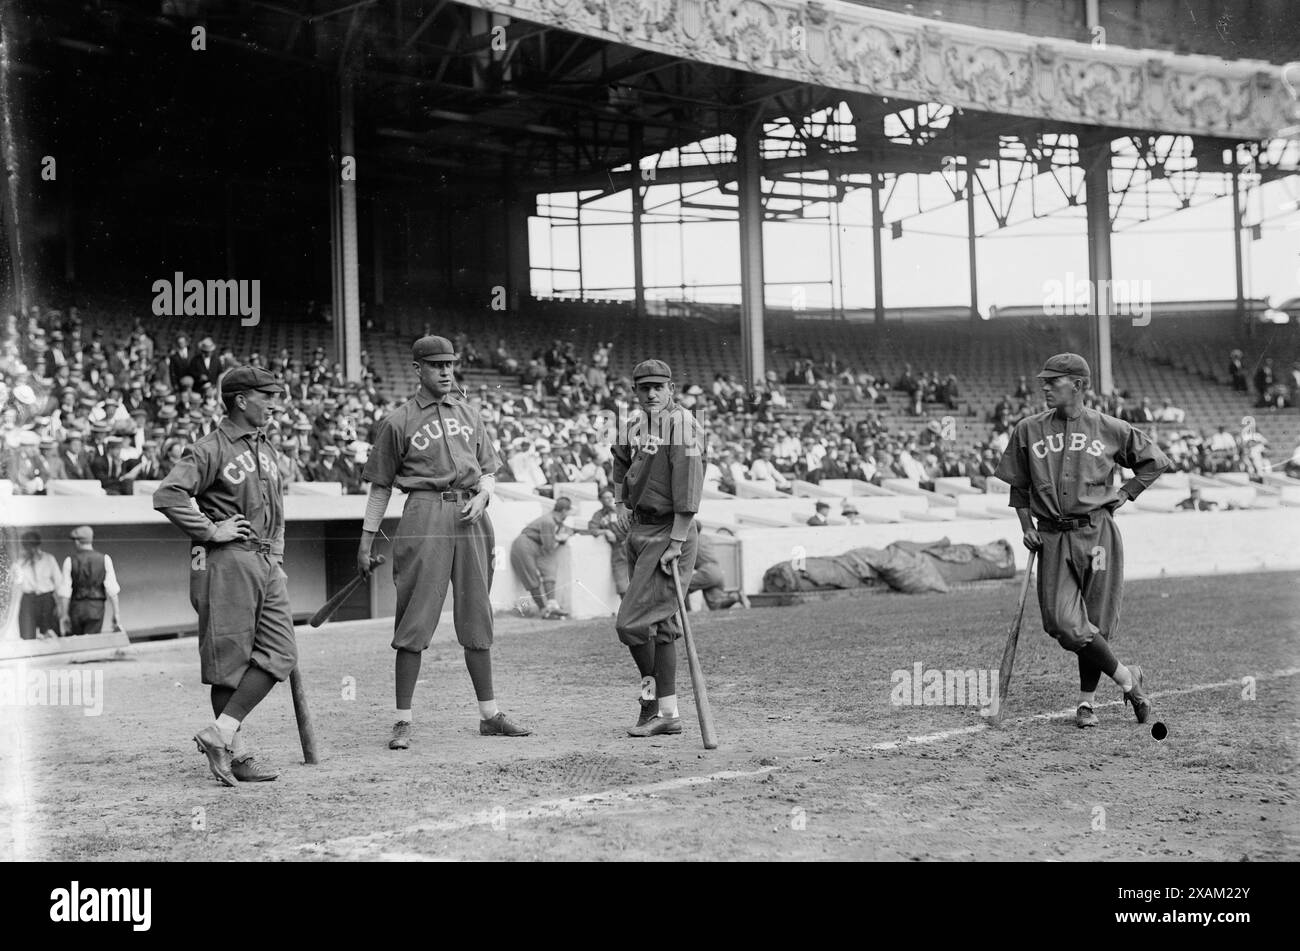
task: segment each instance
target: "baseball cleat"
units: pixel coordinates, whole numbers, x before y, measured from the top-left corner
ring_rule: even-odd
[[[1145,724],[1149,718],[1152,707],[1151,702],[1142,691],[1144,683],[1144,673],[1141,667],[1137,665],[1130,665],[1129,669],[1133,677],[1134,685],[1131,690],[1124,694],[1124,702],[1132,706],[1138,723]]]
[[[680,716],[671,718],[655,715],[645,723],[628,729],[629,736],[636,737],[647,737],[661,735],[673,735],[682,733],[682,728]]]
[[[410,721],[396,721],[392,730],[392,736],[388,744],[389,748],[394,750],[403,749],[408,749],[410,746],[412,726]]]
[[[242,759],[232,761],[231,771],[237,780],[241,782],[262,782],[273,781],[278,778],[278,773],[262,767],[257,763],[253,754]]]
[[[639,701],[640,705],[640,714],[635,726],[639,728],[644,726],[651,720],[656,717],[658,708],[656,700],[645,700],[643,699]]]
[[[1099,726],[1099,720],[1095,713],[1091,704],[1085,703],[1080,703],[1076,709],[1075,720],[1076,726],[1080,729]]]
[[[237,781],[231,769],[231,754],[219,731],[215,725],[209,725],[197,733],[193,738],[199,751],[205,754],[210,770],[215,778],[226,786],[233,787],[237,785]]]
[[[515,737],[527,736],[531,734],[531,729],[516,724],[509,720],[503,712],[498,712],[495,716],[489,719],[481,719],[479,727],[481,735],[489,736],[496,735]]]

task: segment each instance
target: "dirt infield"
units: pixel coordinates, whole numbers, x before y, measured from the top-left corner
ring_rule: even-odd
[[[623,730],[635,718],[637,677],[608,620],[568,623],[505,619],[498,630],[496,685],[502,708],[537,730],[526,739],[480,738],[468,677],[449,629],[441,631],[424,659],[412,749],[394,753],[385,747],[392,716],[392,660],[388,622],[361,622],[299,632],[303,668],[324,753],[320,766],[302,766],[287,687],[279,687],[247,723],[254,743],[283,772],[278,782],[229,790],[215,784],[190,738],[209,710],[193,640],[132,650],[126,659],[60,667],[103,674],[102,716],[65,706],[0,706],[0,858],[105,860],[496,859],[1294,859],[1300,856],[1295,780],[1300,674],[1299,574],[1146,581],[1129,585],[1117,654],[1145,666],[1166,740],[1137,725],[1107,680],[1099,692],[1101,728],[1079,732],[1069,715],[1077,687],[1073,659],[1041,633],[1032,610],[1023,633],[1003,729],[991,729],[975,706],[899,705],[916,668],[963,671],[996,668],[1018,590],[1015,583],[941,596],[876,595],[800,606],[693,616],[722,744],[718,751],[702,751],[684,662],[680,672],[684,736],[647,740],[628,739]],[[27,664],[26,676],[53,676],[57,662]]]

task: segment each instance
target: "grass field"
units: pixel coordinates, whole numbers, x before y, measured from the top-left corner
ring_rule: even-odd
[[[702,750],[684,660],[680,672],[684,736],[634,741],[623,732],[635,717],[637,676],[608,619],[567,623],[502,619],[496,647],[497,693],[503,709],[537,731],[525,739],[480,738],[468,677],[448,626],[427,653],[417,694],[415,741],[406,753],[385,748],[393,713],[390,622],[359,622],[300,631],[301,661],[325,757],[317,767],[302,766],[287,687],[279,687],[247,723],[263,760],[283,769],[278,782],[227,790],[214,782],[190,738],[209,713],[193,640],[131,650],[125,659],[84,665],[103,674],[103,715],[57,706],[0,706],[0,770],[5,792],[0,858],[149,860],[238,859],[1133,859],[1293,860],[1300,856],[1295,782],[1300,665],[1299,575],[1275,574],[1135,582],[1128,585],[1117,655],[1143,665],[1168,737],[1158,742],[1119,702],[1118,688],[1103,680],[1098,730],[1078,731],[1071,720],[1077,687],[1074,659],[1040,632],[1032,597],[1002,729],[991,728],[976,708],[893,704],[895,670],[997,668],[1019,582],[937,596],[881,594],[792,607],[693,615],[721,739],[718,751]]]

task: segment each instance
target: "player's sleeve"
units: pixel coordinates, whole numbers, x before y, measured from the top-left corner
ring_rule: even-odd
[[[993,475],[1010,484],[1010,507],[1018,509],[1027,509],[1031,507],[1031,471],[1029,461],[1029,448],[1025,423],[1022,422],[1014,427],[1006,449]]]
[[[105,554],[105,573],[104,586],[106,594],[110,597],[117,596],[120,592],[120,585],[116,576],[111,556]]]
[[[500,455],[489,434],[486,426],[481,423],[476,427],[476,456],[482,475],[494,477],[503,465]]]
[[[682,412],[675,422],[680,424],[679,429],[669,441],[668,449],[670,466],[671,492],[674,514],[694,514],[698,512],[703,490],[704,459],[706,445],[704,433],[689,413]]]
[[[162,481],[153,496],[153,507],[195,541],[207,542],[216,531],[216,525],[193,504],[193,498],[210,487],[215,477],[214,455],[208,445],[195,444],[186,448],[181,459]]]
[[[623,493],[621,488],[624,484],[631,460],[632,452],[630,445],[615,443],[611,445],[611,481],[615,488],[615,496],[617,501],[624,501]]]
[[[1125,424],[1124,428],[1128,432],[1121,433],[1120,450],[1115,456],[1118,463],[1134,472],[1134,476],[1121,486],[1130,499],[1135,498],[1156,481],[1160,474],[1170,468],[1170,460],[1147,434],[1136,427]]]
[[[71,557],[64,559],[57,590],[57,597],[66,601],[71,598],[72,589],[71,566]]]
[[[541,546],[544,552],[549,553],[555,551],[559,543],[557,537],[557,526],[553,518],[546,516],[541,519],[538,524]]]
[[[397,475],[397,470],[404,453],[402,434],[394,423],[395,418],[404,418],[404,413],[397,411],[383,418],[378,425],[378,430],[373,439],[373,444],[362,473],[362,480],[374,486],[391,488]]]

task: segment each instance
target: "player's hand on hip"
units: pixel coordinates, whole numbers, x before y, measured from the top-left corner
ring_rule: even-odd
[[[489,499],[488,493],[478,492],[462,508],[460,512],[460,521],[471,524],[476,522],[484,515]]]
[[[1039,532],[1034,530],[1024,531],[1023,540],[1025,546],[1028,550],[1036,552],[1042,549],[1043,545],[1042,538]]]
[[[238,540],[247,540],[252,537],[251,525],[247,518],[241,514],[236,514],[216,524],[216,530],[210,540],[215,543],[222,544]]]
[[[668,545],[660,559],[660,568],[667,574],[672,575],[676,569],[676,563],[682,554],[683,548],[683,542],[673,540]]]

